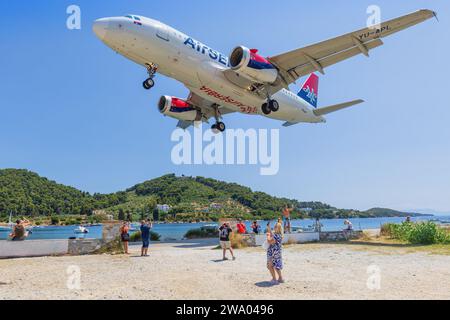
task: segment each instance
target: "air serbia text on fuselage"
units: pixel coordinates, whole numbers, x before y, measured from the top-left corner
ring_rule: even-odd
[[[202,43],[189,37],[188,37],[184,43],[186,45],[190,47],[198,52],[204,54],[202,55],[207,55],[212,59],[219,62],[220,63],[229,68],[228,57],[215,50],[211,48],[210,48]]]

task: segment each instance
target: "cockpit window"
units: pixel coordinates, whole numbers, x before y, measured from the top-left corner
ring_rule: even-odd
[[[132,19],[134,18],[130,15],[124,16],[127,18]]]
[[[140,21],[142,20],[138,17],[136,16],[135,16],[134,15],[135,20]]]

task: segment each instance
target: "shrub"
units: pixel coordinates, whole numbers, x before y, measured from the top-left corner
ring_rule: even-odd
[[[211,228],[213,227],[208,228],[202,227],[203,228],[192,229],[187,232],[184,237],[188,239],[194,239],[209,238],[213,238],[218,237],[218,232],[216,228]]]
[[[443,229],[438,226],[432,222],[425,222],[415,223],[405,222],[401,224],[386,224],[382,226],[381,231],[382,235],[391,237],[391,238],[407,242],[414,244],[420,244],[427,245],[439,243],[443,244],[450,243],[450,235]]]
[[[138,231],[130,235],[130,242],[137,242],[142,241],[142,238],[141,231]],[[150,240],[153,241],[160,241],[161,235],[153,231],[150,231]]]
[[[408,241],[414,244],[423,244],[427,245],[436,243],[438,239],[438,227],[433,223],[427,222],[429,223],[419,223],[414,225],[409,231],[407,238]]]
[[[381,226],[381,230],[380,233],[382,236],[393,237],[393,229],[395,226],[395,224],[390,223],[386,223]]]
[[[55,216],[52,216],[50,219],[51,226],[52,225],[58,225],[60,222],[59,218]]]
[[[233,232],[230,237],[231,244],[232,248],[237,249],[244,248],[248,246],[248,243],[244,240],[244,236],[238,233],[234,232]]]

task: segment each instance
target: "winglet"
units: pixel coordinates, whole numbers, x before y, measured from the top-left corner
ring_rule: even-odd
[[[433,12],[433,16],[435,17],[438,22],[439,22],[439,19],[436,11],[431,11]]]

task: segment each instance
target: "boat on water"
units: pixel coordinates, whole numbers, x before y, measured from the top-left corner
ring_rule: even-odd
[[[89,231],[86,227],[82,226],[77,227],[79,228],[74,229],[74,233],[77,234],[85,234],[89,233]]]

